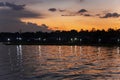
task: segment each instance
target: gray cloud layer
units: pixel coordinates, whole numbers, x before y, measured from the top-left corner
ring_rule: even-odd
[[[89,14],[89,12],[85,9],[80,9],[79,11],[75,12],[67,12],[67,10],[64,10],[68,13],[64,15],[60,15],[63,16],[87,16],[88,17],[93,15]]]
[[[37,31],[41,31],[45,32],[50,31],[52,30],[48,29],[48,26],[44,25],[39,26],[36,24],[28,22],[30,23],[27,23],[23,22],[19,19],[24,18],[43,18],[43,15],[41,14],[34,13],[25,9],[25,5],[18,5],[10,3],[6,3],[0,2],[0,7],[2,7],[0,10],[0,32],[16,32],[20,30],[22,30],[24,32],[31,31],[31,32],[35,31],[33,32]],[[7,7],[9,8],[4,8]]]
[[[120,14],[116,12],[113,13],[109,11],[108,13],[108,10],[106,14],[105,12],[103,17],[103,14],[99,14],[93,15],[95,14],[90,14],[88,10],[84,9],[81,9],[77,12],[73,12],[72,15],[69,11],[67,14],[63,15],[60,16],[82,16],[91,17],[89,16],[93,17],[97,17],[98,16],[100,18],[119,18],[120,16]]]

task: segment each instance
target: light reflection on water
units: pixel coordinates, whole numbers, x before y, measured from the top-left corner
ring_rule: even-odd
[[[20,45],[16,46],[12,46],[0,45],[0,53],[1,51],[0,58],[0,80],[48,80],[46,79],[51,80],[120,80],[120,47],[109,47],[81,46],[49,46],[33,45],[29,46],[25,45],[24,46]]]

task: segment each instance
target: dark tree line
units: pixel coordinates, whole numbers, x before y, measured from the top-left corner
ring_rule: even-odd
[[[66,31],[54,31],[49,33],[45,32],[30,32],[18,33],[20,32],[12,33],[0,33],[0,41],[3,42],[7,42],[16,43],[16,44],[18,43],[25,44],[23,43],[30,44],[28,43],[33,44],[79,44],[77,45],[82,44],[117,44],[117,46],[120,42],[120,29],[116,29],[116,30],[109,28],[111,29],[106,30],[108,31],[102,30],[97,30],[93,29],[90,31],[86,30],[82,30],[78,32],[76,30]]]

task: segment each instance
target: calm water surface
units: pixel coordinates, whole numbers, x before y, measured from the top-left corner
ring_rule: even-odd
[[[85,46],[46,46],[36,45],[26,46],[28,45],[20,46],[22,45],[15,46],[9,45],[11,46],[1,45],[0,46],[0,80],[120,80],[120,48],[118,47],[105,47]]]

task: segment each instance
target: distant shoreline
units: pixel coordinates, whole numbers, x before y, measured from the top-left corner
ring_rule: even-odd
[[[2,44],[7,45],[52,45],[65,46],[63,45],[72,46],[120,46],[120,44],[83,44],[77,43],[79,44],[75,43],[36,43],[22,42],[18,43],[14,42],[16,43],[12,42],[2,42]]]
[[[86,31],[82,30],[79,32],[75,31],[77,30],[65,31],[55,31],[50,33],[44,32],[27,32],[23,33],[19,32],[15,33],[0,33],[0,42],[3,42],[3,44],[10,45],[82,45],[99,46],[120,46],[120,29],[115,30],[113,29],[109,29],[108,31],[102,30],[98,30]]]

